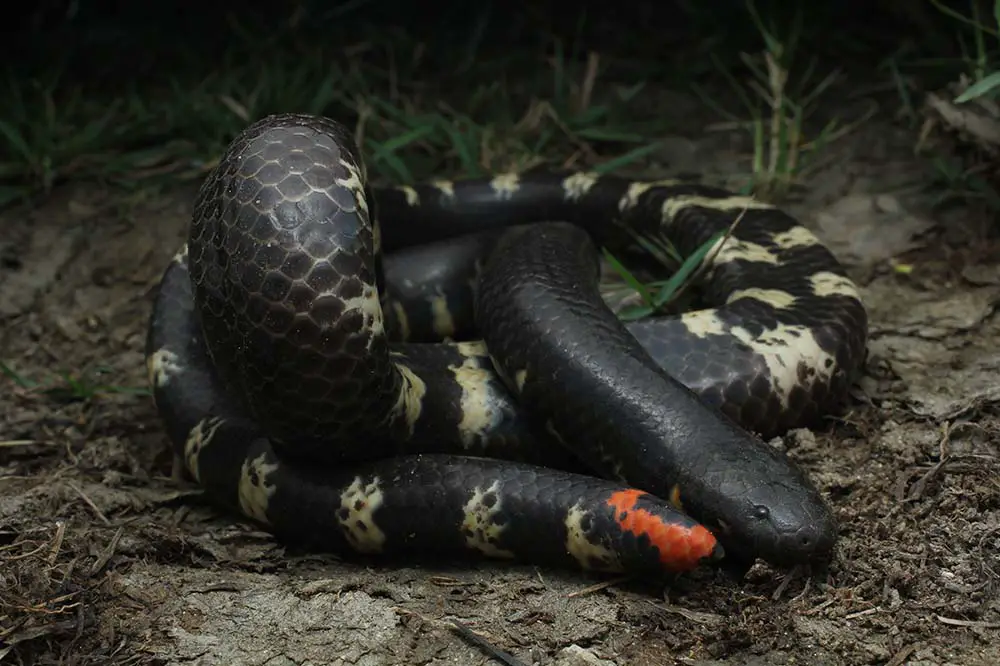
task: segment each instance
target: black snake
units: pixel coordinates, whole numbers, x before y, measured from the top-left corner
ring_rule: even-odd
[[[324,118],[288,114],[255,121],[232,142],[197,194],[188,241],[163,274],[148,333],[147,365],[155,401],[182,466],[215,499],[290,540],[343,553],[414,556],[471,554],[606,571],[653,572],[688,570],[704,560],[767,561],[780,566],[828,559],[838,536],[833,514],[805,475],[760,438],[814,424],[839,409],[864,359],[868,320],[857,290],[831,252],[793,218],[768,204],[700,184],[636,180],[584,172],[535,171],[377,189],[369,186],[358,150],[344,126]],[[702,309],[624,324],[605,303],[600,291],[597,246],[625,249],[638,234],[664,234],[685,256],[729,227],[742,216],[706,266]]]

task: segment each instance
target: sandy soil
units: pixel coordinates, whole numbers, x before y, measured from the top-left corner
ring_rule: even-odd
[[[598,580],[562,572],[489,564],[467,568],[373,568],[321,556],[290,554],[267,536],[203,504],[196,490],[171,483],[166,441],[149,398],[98,387],[143,387],[143,331],[157,279],[185,232],[192,189],[125,198],[98,189],[65,188],[39,209],[7,213],[0,222],[0,314],[3,318],[0,358],[40,387],[25,388],[3,378],[0,388],[0,662],[48,664],[390,664],[498,664],[452,625],[455,619],[525,664],[604,665],[954,664],[1000,664],[1000,468],[996,435],[1000,430],[1000,322],[993,316],[1000,299],[1000,246],[969,225],[965,211],[932,215],[908,132],[874,120],[830,150],[830,164],[809,182],[808,193],[789,206],[837,250],[862,286],[871,317],[870,363],[851,414],[822,432],[792,432],[784,443],[828,495],[842,522],[843,538],[830,571],[782,573],[758,566],[742,584],[708,574],[685,577],[664,590],[636,583],[595,586]],[[742,145],[717,134],[700,143],[678,138],[661,158],[680,170],[696,167],[717,180],[745,163]],[[63,372],[85,382],[70,388]]]

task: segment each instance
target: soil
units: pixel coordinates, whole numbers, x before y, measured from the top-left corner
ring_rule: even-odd
[[[376,567],[319,554],[292,553],[244,522],[206,506],[195,488],[173,482],[164,433],[144,388],[143,333],[158,277],[185,234],[194,188],[124,195],[90,186],[66,186],[37,209],[6,212],[0,220],[0,316],[4,317],[0,358],[34,387],[3,378],[0,428],[0,662],[49,664],[466,665],[501,663],[454,625],[455,620],[523,664],[596,665],[911,665],[1000,663],[1000,380],[1000,319],[1000,246],[973,223],[970,209],[938,210],[923,184],[927,165],[913,154],[913,131],[895,126],[888,116],[875,118],[829,148],[825,167],[809,178],[799,198],[786,206],[833,247],[861,286],[872,319],[868,368],[849,413],[822,431],[791,433],[780,442],[829,497],[843,527],[837,555],[829,570],[781,572],[759,565],[739,583],[710,571],[682,577],[665,587],[494,563],[466,566]],[[660,160],[681,171],[692,165],[718,183],[746,166],[747,147],[729,134],[698,132],[669,142]]]

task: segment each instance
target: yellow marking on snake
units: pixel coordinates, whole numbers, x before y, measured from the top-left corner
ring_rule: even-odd
[[[168,384],[171,378],[182,371],[178,355],[167,348],[159,349],[147,358],[147,379],[151,388],[162,388]]]
[[[744,210],[770,210],[776,208],[772,205],[747,196],[737,195],[726,197],[716,198],[693,195],[684,195],[667,198],[661,206],[661,222],[666,223],[672,223],[677,215],[685,209],[693,207],[700,207],[718,211],[729,212]]]
[[[669,494],[669,501],[674,507],[680,511],[685,511],[681,497],[681,491],[679,485],[676,484],[671,487]]]
[[[454,347],[464,356],[469,357],[484,357],[487,353],[487,348],[484,340],[475,340],[473,341],[465,341],[453,343]]]
[[[180,263],[187,259],[189,253],[189,249],[187,243],[184,243],[181,247],[175,254],[172,258],[172,263]]]
[[[848,278],[831,272],[818,272],[809,277],[813,291],[818,296],[824,297],[833,296],[841,296],[855,299],[860,302],[861,299],[859,291],[855,283]]]
[[[489,556],[500,558],[514,558],[514,553],[498,545],[506,525],[495,522],[495,517],[502,511],[502,500],[499,493],[500,481],[494,481],[485,491],[477,487],[463,508],[464,517],[461,527],[468,547],[479,551]]]
[[[734,261],[739,260],[775,265],[779,265],[779,258],[772,250],[762,245],[737,239],[733,237],[721,237],[706,256],[710,258],[712,267]]]
[[[417,422],[422,412],[422,402],[426,392],[426,383],[404,364],[396,363],[398,369],[402,378],[399,395],[390,413],[390,419],[394,421],[399,415],[404,417],[408,435],[412,436]]]
[[[565,200],[576,201],[586,195],[599,179],[599,175],[592,172],[579,172],[565,178],[562,183]]]
[[[362,212],[367,216],[369,213],[368,203],[365,194],[362,170],[356,165],[344,159],[339,159],[341,165],[347,172],[349,177],[335,179],[335,183],[350,190],[352,194],[357,209]]]
[[[439,190],[447,199],[455,199],[454,185],[451,181],[443,180],[434,180],[429,184],[433,187]]]
[[[500,200],[509,200],[520,188],[520,175],[514,172],[496,175],[491,181],[490,185]]]
[[[806,327],[782,324],[772,329],[765,330],[755,337],[745,328],[727,325],[718,315],[716,310],[701,310],[685,313],[678,318],[690,334],[703,338],[714,335],[732,335],[751,351],[761,357],[768,369],[772,386],[784,405],[788,405],[792,391],[797,385],[807,390],[818,381],[829,381],[836,369],[836,358],[820,347],[812,331]],[[840,284],[832,280],[832,284]]]
[[[702,338],[714,335],[725,335],[728,329],[727,325],[718,315],[716,310],[711,309],[684,312],[680,315],[679,320],[689,333],[697,337]]]
[[[453,317],[448,304],[447,298],[439,288],[437,294],[429,298],[429,302],[432,314],[432,325],[435,333],[441,337],[450,337],[454,335],[456,329]]]
[[[627,190],[619,202],[618,207],[620,211],[624,212],[637,205],[639,200],[643,194],[652,189],[659,187],[677,186],[681,182],[673,179],[664,179],[662,180],[631,183]]]
[[[623,570],[622,564],[613,551],[600,544],[589,540],[583,525],[589,513],[576,504],[567,513],[564,523],[566,530],[566,550],[584,569],[597,571],[614,572]]]
[[[404,185],[396,188],[403,193],[407,205],[414,207],[418,206],[420,203],[420,198],[418,192],[413,187]]]
[[[518,392],[522,392],[527,379],[527,369],[522,369],[515,372],[515,380]]]
[[[805,326],[780,324],[755,337],[743,327],[731,327],[728,332],[751,348],[753,352],[761,357],[769,370],[770,378],[775,394],[780,398],[783,406],[788,407],[793,389],[800,388],[807,390],[818,381],[829,381],[836,368],[836,358],[819,345],[812,331]]]
[[[223,425],[224,421],[218,417],[209,417],[200,421],[189,431],[184,443],[184,463],[193,478],[200,483],[201,479],[199,459],[203,450],[209,446],[218,429]]]
[[[361,477],[355,477],[351,484],[340,495],[341,505],[336,518],[346,539],[358,553],[378,553],[382,551],[387,537],[375,521],[375,512],[383,505],[385,497],[381,487],[381,480],[377,476],[369,483],[365,484]]]
[[[773,238],[775,245],[782,249],[789,249],[821,245],[819,239],[807,228],[800,225],[786,231],[776,233]]]
[[[479,360],[485,353],[485,344],[481,342],[461,342],[454,345],[457,351],[467,358],[460,364],[448,366],[461,390],[460,402],[462,417],[458,425],[459,437],[467,449],[479,441],[484,433],[493,429],[503,417],[502,411],[498,410],[494,398],[488,387],[488,381],[492,374],[490,370],[479,367]]]
[[[344,299],[344,312],[359,311],[370,330],[368,341],[368,349],[370,349],[374,339],[384,333],[384,318],[378,292],[376,286],[369,284],[365,284],[360,295],[350,298]]]
[[[398,322],[401,336],[403,340],[409,339],[411,332],[408,316],[405,309],[399,301],[392,301],[391,306],[395,314],[396,319]]]
[[[729,295],[726,302],[729,303],[742,299],[753,299],[772,306],[779,309],[785,309],[794,305],[797,300],[795,296],[783,290],[756,288],[747,288],[749,289],[736,290]]]
[[[264,452],[254,459],[244,461],[238,486],[238,499],[242,512],[246,515],[266,525],[270,524],[267,514],[269,502],[276,490],[275,485],[268,482],[268,477],[280,466],[275,462],[267,462],[267,456]]]

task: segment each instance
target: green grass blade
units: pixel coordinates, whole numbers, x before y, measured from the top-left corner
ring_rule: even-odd
[[[26,389],[34,387],[36,384],[27,378],[23,377],[7,364],[0,360],[0,374],[12,381],[20,387]]]
[[[654,152],[661,147],[658,141],[636,148],[618,157],[596,166],[593,170],[600,174],[608,173],[622,167],[639,161],[646,156]]]
[[[25,161],[33,164],[37,157],[33,152],[24,136],[12,126],[3,120],[0,120],[0,132],[11,146],[23,157]]]
[[[619,273],[628,286],[638,293],[644,302],[651,303],[651,294],[644,284],[639,280],[605,247],[603,253],[606,259],[612,266],[615,271]]]
[[[679,289],[701,265],[705,258],[719,240],[726,235],[726,232],[719,232],[701,246],[685,260],[681,266],[664,284],[657,294],[653,302],[655,307],[660,308],[673,298]]]
[[[969,86],[965,91],[954,99],[955,104],[964,103],[976,98],[981,97],[992,91],[1000,85],[1000,71],[995,71]]]

